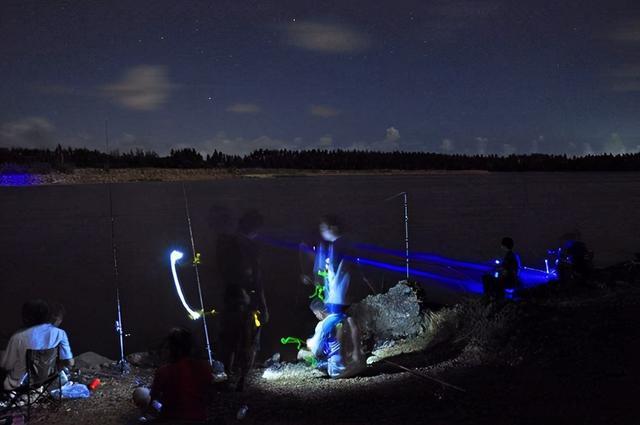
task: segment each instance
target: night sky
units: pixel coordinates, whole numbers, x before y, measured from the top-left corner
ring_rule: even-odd
[[[122,151],[134,148],[152,149],[162,154],[172,148],[187,146],[206,152],[246,153],[256,148],[356,148],[467,153],[563,153],[635,152],[640,151],[640,1],[474,1],[470,0],[404,1],[285,1],[190,1],[2,0],[0,8],[0,146],[54,147],[58,144],[104,149],[104,120],[108,119],[112,147]]]

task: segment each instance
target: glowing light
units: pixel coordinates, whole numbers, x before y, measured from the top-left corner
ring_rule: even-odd
[[[479,294],[483,293],[482,275],[489,273],[492,277],[495,270],[495,260],[479,263],[457,260],[434,254],[417,252],[409,256],[416,263],[421,263],[432,266],[436,266],[441,270],[431,271],[410,268],[410,274],[415,277],[421,278],[447,286],[453,289]],[[548,283],[555,274],[554,270],[545,271],[524,266],[520,268],[519,278],[524,288],[526,288]],[[363,266],[367,266],[399,273],[406,273],[406,266],[399,266],[394,263],[379,261],[360,256],[345,257],[346,260]],[[368,244],[357,243],[353,246],[357,249],[396,257],[404,259],[407,254],[403,251],[393,250]],[[302,247],[298,244],[284,240],[264,237],[260,239],[265,243],[287,249],[303,250],[310,253],[314,252],[313,247]],[[327,276],[326,270],[321,270],[318,274],[323,277]]]
[[[317,298],[321,300],[322,301],[324,301],[324,286],[322,285],[316,285],[315,288],[314,292],[310,297],[309,295],[309,299]]]
[[[496,259],[495,262],[496,265],[500,265],[500,263],[501,263],[499,259]]]
[[[261,321],[260,323],[259,316],[260,312],[258,311],[254,311],[253,314],[254,323],[257,328],[261,326]]]
[[[545,265],[546,273],[548,274],[550,273],[549,268],[549,263],[548,259],[543,260],[545,261]]]
[[[304,342],[302,339],[294,337],[289,336],[287,337],[281,338],[280,342],[281,342],[282,345],[292,344],[296,344],[297,346],[297,350],[300,350]]]
[[[197,320],[202,316],[203,312],[198,312],[190,308],[184,297],[178,277],[176,267],[176,262],[183,258],[184,254],[181,251],[173,250],[170,255],[171,268],[175,286],[179,297],[182,304],[192,320]]]

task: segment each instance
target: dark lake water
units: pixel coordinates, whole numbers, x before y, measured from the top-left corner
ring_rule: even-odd
[[[264,235],[287,242],[314,241],[318,217],[330,211],[339,215],[347,222],[352,240],[398,250],[404,249],[403,205],[400,198],[385,203],[384,199],[404,190],[409,193],[411,250],[430,252],[465,260],[486,261],[500,254],[499,241],[502,236],[512,235],[525,264],[541,267],[547,249],[556,246],[564,233],[580,232],[582,239],[596,252],[596,263],[603,265],[627,259],[640,250],[640,174],[616,173],[504,173],[473,175],[292,177],[267,179],[236,179],[186,183],[196,245],[202,259],[200,270],[206,304],[213,307],[220,303],[221,291],[215,259],[216,235],[234,228],[236,220],[246,209],[257,208],[265,217]],[[116,358],[118,348],[113,326],[116,311],[107,185],[78,185],[10,188],[0,188],[0,331],[6,338],[20,323],[20,306],[26,298],[40,297],[62,301],[67,309],[66,327],[76,353],[91,350]],[[199,330],[201,324],[189,321],[175,294],[168,259],[170,249],[190,250],[181,183],[130,183],[112,185],[124,323],[128,331],[127,352],[140,351],[156,343],[171,325],[184,325]],[[263,245],[264,276],[273,319],[264,330],[263,355],[280,349],[278,339],[285,335],[305,336],[313,330],[313,319],[306,307],[309,290],[299,284],[300,264],[297,251],[273,245]],[[428,295],[436,302],[453,302],[460,294],[423,280]],[[377,287],[389,286],[403,275],[367,268],[366,273]],[[180,270],[188,300],[197,304],[193,269],[185,266]],[[218,319],[209,320],[215,349]],[[357,294],[367,294],[363,284],[353,284]]]

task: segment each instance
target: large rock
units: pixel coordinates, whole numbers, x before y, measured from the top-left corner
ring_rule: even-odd
[[[143,368],[155,368],[161,366],[161,359],[159,353],[151,352],[139,352],[137,353],[133,353],[126,356],[127,361],[132,365]]]
[[[402,354],[424,350],[431,340],[431,334],[432,314],[422,309],[421,300],[417,290],[405,282],[401,282],[383,294],[372,295],[350,307],[349,314],[355,320],[359,330],[366,354],[370,354],[366,360],[369,365],[384,359]],[[308,364],[308,358],[312,357],[310,352],[301,349],[298,355],[298,363],[293,364],[275,362],[267,367],[262,376],[268,380],[303,380],[324,375]],[[349,352],[349,339],[344,341]]]
[[[383,294],[371,295],[351,307],[349,312],[357,323],[363,340],[368,342],[372,347],[376,347],[387,344],[391,341],[415,337],[424,331],[425,319],[418,294],[416,290],[404,282],[400,282]]]
[[[114,361],[110,359],[100,355],[94,352],[86,352],[79,355],[74,358],[76,367],[82,369],[86,369],[95,370],[100,368],[100,367],[112,364]]]

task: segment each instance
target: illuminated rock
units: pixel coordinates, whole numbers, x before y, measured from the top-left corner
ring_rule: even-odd
[[[395,340],[415,337],[423,332],[424,326],[424,316],[421,310],[421,302],[416,290],[404,282],[400,282],[383,294],[371,295],[350,308],[349,313],[356,320],[362,338],[369,346],[374,347],[390,343]]]

